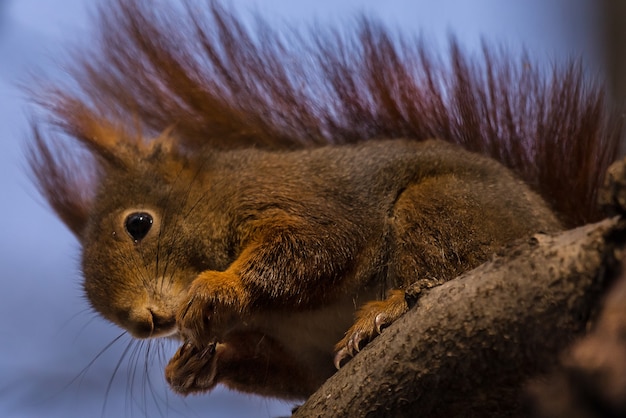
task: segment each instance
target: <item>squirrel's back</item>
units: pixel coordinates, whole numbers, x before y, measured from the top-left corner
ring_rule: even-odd
[[[493,190],[493,201],[519,198],[522,202],[522,196],[509,197],[505,191],[516,192],[522,183],[520,179],[494,160],[439,139],[417,141],[404,139],[368,140],[355,144],[321,146],[302,150],[266,150],[252,149],[209,151],[209,162],[205,163],[201,153],[196,164],[202,165],[209,178],[206,182],[210,184],[216,178],[229,189],[233,187],[227,180],[236,183],[237,195],[247,202],[259,200],[259,206],[270,205],[269,201],[282,194],[286,203],[297,204],[302,212],[308,207],[312,213],[322,213],[331,202],[343,203],[345,207],[341,212],[354,215],[361,209],[365,211],[380,210],[383,214],[388,213],[400,194],[412,183],[418,183],[425,179],[451,175],[465,176],[479,180]],[[532,205],[546,206],[538,196]],[[231,199],[238,199],[232,193],[228,193]]]

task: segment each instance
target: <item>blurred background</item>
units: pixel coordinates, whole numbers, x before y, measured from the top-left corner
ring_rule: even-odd
[[[55,62],[68,45],[78,41],[88,44],[93,22],[89,14],[95,2],[86,0],[0,0],[0,191],[0,417],[152,417],[157,416],[272,417],[289,415],[293,404],[238,394],[219,389],[208,395],[182,399],[169,392],[162,376],[163,365],[156,361],[146,362],[146,351],[159,349],[164,362],[173,351],[174,346],[133,342],[118,329],[92,314],[82,295],[80,283],[78,243],[40,199],[27,177],[22,149],[29,132],[27,99],[18,84],[28,82],[28,74],[43,73],[62,77],[62,70]],[[607,51],[602,47],[619,48],[623,46],[621,2],[585,0],[443,0],[436,2],[428,0],[318,0],[314,2],[298,2],[290,0],[239,0],[230,2],[245,15],[255,10],[278,25],[328,22],[349,25],[357,13],[365,13],[410,33],[421,35],[440,48],[445,48],[448,35],[453,34],[470,50],[479,48],[481,39],[518,52],[524,45],[531,57],[547,65],[559,60],[581,56],[591,75],[607,74],[616,98],[623,98],[624,84],[612,74],[622,74],[624,54]]]

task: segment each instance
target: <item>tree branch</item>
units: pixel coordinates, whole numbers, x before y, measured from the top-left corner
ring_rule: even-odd
[[[342,416],[426,416],[431,417],[470,416],[518,416],[522,414],[522,395],[527,379],[547,372],[557,362],[559,353],[586,329],[614,275],[615,249],[621,245],[615,237],[623,237],[626,226],[617,217],[551,236],[539,235],[476,269],[429,292],[420,299],[415,307],[386,330],[332,377],[295,412],[295,417]]]

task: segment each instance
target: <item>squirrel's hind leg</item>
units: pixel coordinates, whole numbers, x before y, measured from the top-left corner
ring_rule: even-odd
[[[485,194],[483,185],[477,185],[475,180],[453,175],[445,175],[426,179],[405,189],[398,198],[389,219],[391,240],[390,241],[387,287],[387,299],[365,303],[357,313],[355,322],[336,346],[335,366],[339,367],[352,357],[379,334],[384,329],[406,312],[414,303],[422,292],[453,278],[487,260],[501,244],[502,239],[492,232],[493,228],[486,228],[485,223],[491,222],[491,212],[484,200],[492,201],[493,197]]]

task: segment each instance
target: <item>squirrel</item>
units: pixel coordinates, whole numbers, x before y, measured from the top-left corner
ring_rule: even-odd
[[[33,176],[46,200],[81,243],[85,293],[93,309],[137,338],[174,338],[182,343],[164,371],[172,390],[182,394],[207,392],[220,383],[239,391],[289,399],[303,399],[415,303],[421,293],[481,264],[503,248],[540,232],[550,232],[598,219],[594,201],[601,175],[618,154],[620,116],[607,105],[601,86],[588,81],[576,62],[544,74],[524,56],[518,61],[483,47],[482,63],[467,56],[453,40],[447,65],[420,44],[415,46],[374,21],[362,19],[353,33],[317,29],[314,34],[278,31],[259,21],[252,29],[216,1],[200,7],[187,2],[183,11],[147,1],[117,0],[99,13],[100,42],[75,56],[70,71],[73,82],[31,89],[48,116],[34,120],[28,157]]]

